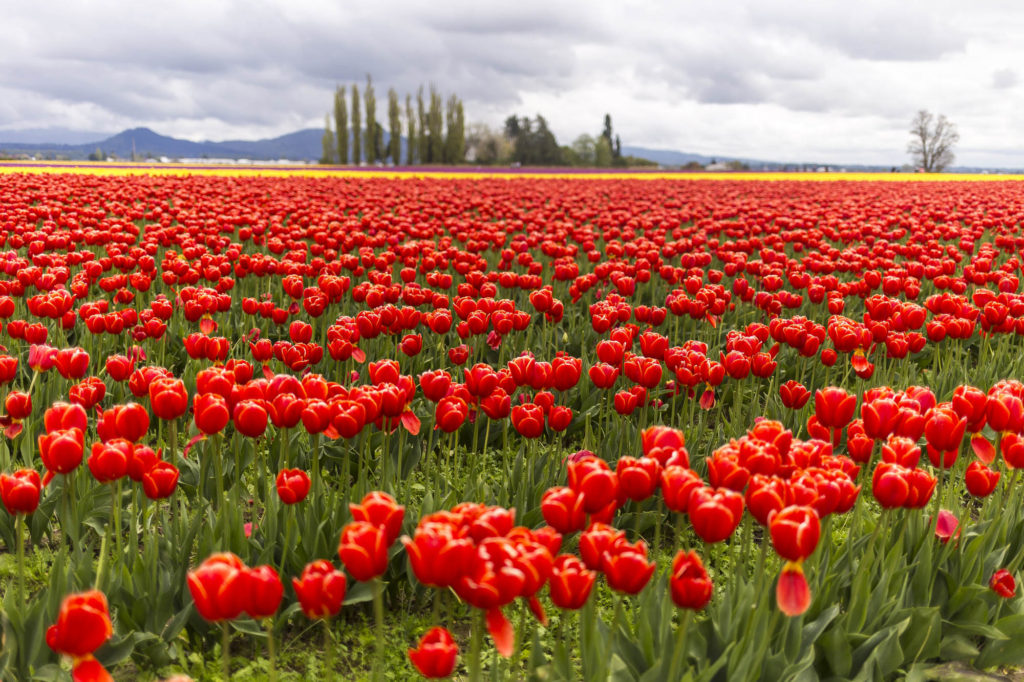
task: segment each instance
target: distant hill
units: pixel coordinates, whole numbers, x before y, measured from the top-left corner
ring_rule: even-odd
[[[622,150],[622,155],[646,159],[665,166],[682,166],[694,161],[703,165],[707,165],[712,161],[712,157],[702,155],[676,151],[623,145]]]
[[[81,161],[99,149],[107,155],[114,155],[123,159],[131,159],[133,151],[138,158],[222,158],[262,160],[275,160],[282,159],[316,161],[322,154],[322,129],[305,129],[274,138],[253,141],[237,140],[218,142],[207,141],[195,142],[161,135],[148,128],[133,128],[94,142],[74,143],[62,143],[27,141],[8,141],[4,139],[5,132],[0,131],[0,152],[11,154],[27,154],[45,157],[62,157]]]

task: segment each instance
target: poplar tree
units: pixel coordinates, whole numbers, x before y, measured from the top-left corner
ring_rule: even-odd
[[[358,166],[361,161],[361,151],[360,147],[361,141],[361,127],[360,104],[360,99],[357,85],[353,84],[352,89],[351,107],[352,107],[351,125],[352,131],[352,147],[353,151],[352,158],[352,163]]]
[[[367,73],[366,80],[366,88],[364,93],[366,118],[365,139],[366,155],[368,164],[374,164],[377,160],[377,146],[375,137],[377,122],[375,116],[375,95],[371,76]]]
[[[336,90],[334,98],[335,138],[338,162],[343,165],[348,165],[348,112],[345,97],[345,86],[339,86]]]
[[[388,94],[389,107],[388,105],[390,133],[389,145],[390,155],[394,166],[399,166],[401,162],[401,115],[398,95],[394,88],[390,88]]]
[[[430,103],[427,115],[427,123],[429,132],[428,151],[428,163],[434,163],[442,162],[444,158],[443,118],[442,99],[435,86],[431,85],[430,90]]]
[[[322,156],[320,160],[320,164],[330,164],[335,163],[335,137],[331,127],[331,118],[329,114],[325,116],[325,131],[322,140]]]
[[[419,129],[418,148],[419,158],[418,160],[420,164],[425,164],[429,163],[429,137],[427,117],[425,110],[423,95],[423,89],[420,85],[417,94]]]
[[[448,98],[446,110],[446,124],[447,132],[445,140],[445,163],[461,163],[465,156],[465,124],[463,106],[461,100],[454,94]]]
[[[414,165],[414,155],[417,150],[416,121],[412,104],[411,95],[407,93],[405,103],[406,115],[408,132],[407,133],[407,141],[406,164],[410,166]]]

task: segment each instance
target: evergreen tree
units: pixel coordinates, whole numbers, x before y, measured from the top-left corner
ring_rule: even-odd
[[[331,118],[329,114],[325,117],[325,131],[322,140],[322,156],[320,160],[320,164],[331,164],[336,163],[336,159],[335,136],[331,128]]]
[[[610,149],[613,145],[613,134],[612,123],[610,114],[606,113],[604,117],[603,132],[602,130],[601,136],[606,139]]]
[[[446,110],[446,133],[444,154],[446,163],[460,163],[464,161],[466,143],[464,113],[462,103],[457,96],[453,94],[448,98]]]
[[[360,104],[360,98],[357,85],[353,84],[351,104],[352,110],[351,122],[352,138],[352,163],[358,166],[361,162],[361,127]]]
[[[401,116],[398,95],[394,88],[390,88],[388,93],[389,107],[388,107],[390,131],[389,148],[391,158],[394,166],[399,166],[401,162]]]
[[[365,140],[367,163],[374,164],[378,158],[375,138],[377,123],[375,116],[375,94],[371,76],[367,73],[366,80],[366,86],[364,94],[365,104],[366,126],[366,136]]]
[[[348,165],[348,112],[345,95],[345,86],[339,86],[336,90],[334,98],[335,136],[338,163],[344,165]]]
[[[412,105],[411,95],[407,93],[405,103],[406,116],[408,132],[407,139],[406,165],[410,166],[414,165],[414,157],[418,149],[416,120],[414,117],[414,111]]]
[[[435,86],[430,85],[430,103],[427,115],[427,124],[429,133],[427,163],[438,163],[444,161],[444,151],[442,98]]]
[[[383,139],[384,127],[380,123],[375,121],[374,124],[373,145],[375,160],[381,162],[386,161],[387,154],[383,144]]]
[[[424,103],[422,86],[420,86],[417,93],[418,115],[419,122],[418,153],[418,163],[425,164],[429,162],[429,136],[427,120]]]

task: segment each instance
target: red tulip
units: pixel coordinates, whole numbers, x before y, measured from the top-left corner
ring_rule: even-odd
[[[580,559],[573,555],[565,554],[555,558],[549,583],[549,596],[556,607],[569,610],[578,610],[584,605],[589,597],[596,579],[596,573],[588,569]]]
[[[844,389],[835,387],[828,387],[815,392],[815,415],[820,423],[827,428],[834,430],[842,429],[851,422],[856,407],[857,397],[848,393]]]
[[[703,609],[710,600],[713,592],[713,584],[699,556],[694,550],[687,552],[682,550],[676,555],[673,561],[669,582],[671,598],[677,607],[698,610]]]
[[[80,405],[61,402],[56,402],[44,412],[44,425],[47,432],[70,429],[76,427],[84,433],[88,427],[88,418],[86,410]]]
[[[635,594],[644,588],[652,576],[656,567],[653,561],[648,563],[645,546],[642,540],[634,546],[623,543],[606,550],[602,557],[601,569],[604,573],[609,587],[614,590],[628,594]]]
[[[738,493],[728,489],[695,488],[691,494],[688,509],[690,520],[695,531],[702,540],[710,544],[725,540],[732,534],[741,521],[743,509],[743,497]]]
[[[779,556],[793,562],[799,562],[810,556],[816,548],[820,535],[820,523],[818,514],[811,508],[804,506],[789,506],[778,512],[771,515],[769,519],[769,526],[772,543]]]
[[[215,622],[237,618],[244,611],[247,595],[246,567],[236,555],[229,553],[220,553],[212,555],[193,571],[187,573],[187,583],[198,612],[206,621]]]
[[[133,456],[134,445],[125,439],[114,439],[103,443],[93,443],[91,450],[91,454],[87,461],[90,471],[99,483],[104,483],[115,481],[127,475],[128,471],[128,465]]]
[[[683,466],[671,465],[663,469],[660,478],[660,483],[663,497],[666,505],[670,510],[680,513],[687,513],[691,497],[694,490],[704,487],[704,482],[695,472]]]
[[[304,569],[300,578],[292,578],[292,584],[304,614],[310,619],[325,618],[337,615],[342,606],[347,587],[347,583],[344,573],[335,569],[328,561],[321,559],[309,563]]]
[[[619,374],[619,369],[609,364],[604,363],[600,363],[592,366],[587,372],[593,384],[600,389],[608,389],[612,387],[617,379]]]
[[[628,498],[635,501],[643,501],[652,495],[659,485],[661,466],[656,459],[645,457],[638,459],[631,457],[621,457],[616,464],[616,472],[621,492]]]
[[[367,522],[382,528],[385,532],[386,543],[389,547],[399,535],[404,517],[405,507],[397,504],[394,498],[386,493],[378,491],[373,491],[366,494],[359,505],[350,504],[349,508],[354,521],[360,521]]]
[[[525,403],[527,404],[517,405],[511,409],[511,420],[514,427],[519,434],[526,438],[537,438],[543,434],[544,426],[544,413],[542,408],[538,405],[531,403]]]
[[[252,618],[257,620],[272,617],[277,611],[283,596],[283,586],[277,571],[269,565],[264,565],[244,570],[244,611]]]
[[[997,485],[1001,475],[1000,473],[989,468],[983,463],[979,461],[974,461],[969,464],[965,473],[965,484],[967,489],[970,494],[976,497],[982,498],[986,497],[992,493]]]
[[[989,587],[999,596],[1008,599],[1014,597],[1016,590],[1015,578],[1005,569],[1000,569],[994,573],[989,583]]]
[[[476,554],[476,547],[470,539],[456,536],[451,525],[432,522],[421,523],[417,528],[413,539],[404,536],[402,541],[405,546],[411,567],[416,578],[425,585],[432,587],[446,588],[452,586],[468,568]]]
[[[32,411],[32,401],[30,396],[26,393],[19,391],[12,391],[5,397],[5,407],[8,417],[15,420],[23,420],[30,416]]]
[[[122,382],[126,381],[134,370],[135,366],[134,360],[124,355],[112,355],[107,357],[105,364],[105,369],[108,375],[116,382]]]
[[[448,677],[454,672],[459,650],[457,645],[448,630],[442,627],[433,627],[421,638],[416,649],[409,648],[408,653],[409,659],[421,675],[430,679],[439,679]]]
[[[186,412],[188,405],[188,397],[184,384],[180,379],[168,378],[157,378],[150,383],[148,389],[151,406],[155,415],[159,418],[165,420],[175,420]]]
[[[928,456],[933,466],[949,469],[955,463],[968,421],[960,416],[950,407],[937,407],[931,409],[927,414],[924,430],[928,445]]]
[[[789,380],[780,385],[779,391],[782,403],[786,408],[797,410],[803,408],[810,398],[810,392],[804,385],[794,380]]]
[[[580,535],[579,550],[583,561],[590,570],[601,570],[604,553],[613,549],[620,544],[625,543],[625,532],[602,523],[594,523]]]
[[[47,470],[53,474],[66,474],[78,467],[82,460],[84,452],[84,436],[81,429],[75,427],[67,430],[54,430],[38,436],[38,445],[42,461]]]
[[[177,467],[170,462],[162,461],[156,461],[143,475],[141,480],[143,485],[144,494],[151,500],[164,499],[171,496],[176,489],[180,473]]]
[[[29,514],[35,511],[39,504],[42,485],[38,471],[27,469],[23,469],[10,474],[0,474],[0,497],[6,510],[12,514]]]
[[[276,478],[276,487],[279,497],[284,504],[289,505],[295,504],[304,500],[309,493],[310,485],[310,479],[307,473],[300,469],[294,468],[292,469],[284,469],[280,471]]]
[[[466,402],[462,398],[452,395],[440,399],[435,408],[435,422],[438,428],[445,433],[451,433],[459,429],[469,416],[469,408]]]
[[[389,543],[384,528],[365,521],[356,521],[345,526],[341,533],[338,552],[340,558],[349,574],[358,581],[365,582],[382,575],[387,569]]]
[[[244,436],[251,438],[257,438],[263,435],[267,428],[269,415],[263,400],[242,400],[233,408],[232,420],[236,430]]]
[[[788,616],[793,617],[803,614],[811,604],[811,593],[802,569],[799,564],[787,562],[784,566],[777,583],[776,592],[776,600],[780,610]]]
[[[894,463],[882,462],[876,466],[872,479],[872,493],[880,505],[887,509],[901,507],[906,503],[910,493],[910,484],[908,476],[910,470]]]
[[[66,348],[57,351],[54,357],[54,364],[63,378],[67,379],[80,379],[86,375],[90,358],[88,353],[83,348]]]
[[[605,461],[595,456],[591,456],[573,460],[568,463],[567,468],[569,486],[584,498],[583,505],[586,512],[592,514],[603,509],[616,500],[619,494],[619,483],[618,476],[613,472]]]
[[[586,521],[586,512],[583,506],[583,495],[568,487],[554,487],[546,490],[542,497],[541,504],[541,512],[545,521],[561,534],[570,534],[584,528]]]
[[[113,634],[113,629],[109,614],[108,602],[104,594],[97,590],[68,595],[62,600],[56,623],[48,628],[46,635],[47,644],[53,651],[78,659],[87,657],[102,646]]]
[[[193,396],[193,405],[194,419],[196,426],[203,434],[210,435],[221,432],[231,419],[227,401],[222,396],[212,393],[203,393]]]

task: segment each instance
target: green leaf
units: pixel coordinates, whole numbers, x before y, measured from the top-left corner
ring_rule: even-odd
[[[908,662],[924,661],[938,656],[941,632],[941,616],[938,607],[918,607],[910,610],[911,623],[904,633],[901,638],[901,646],[905,653]]]

